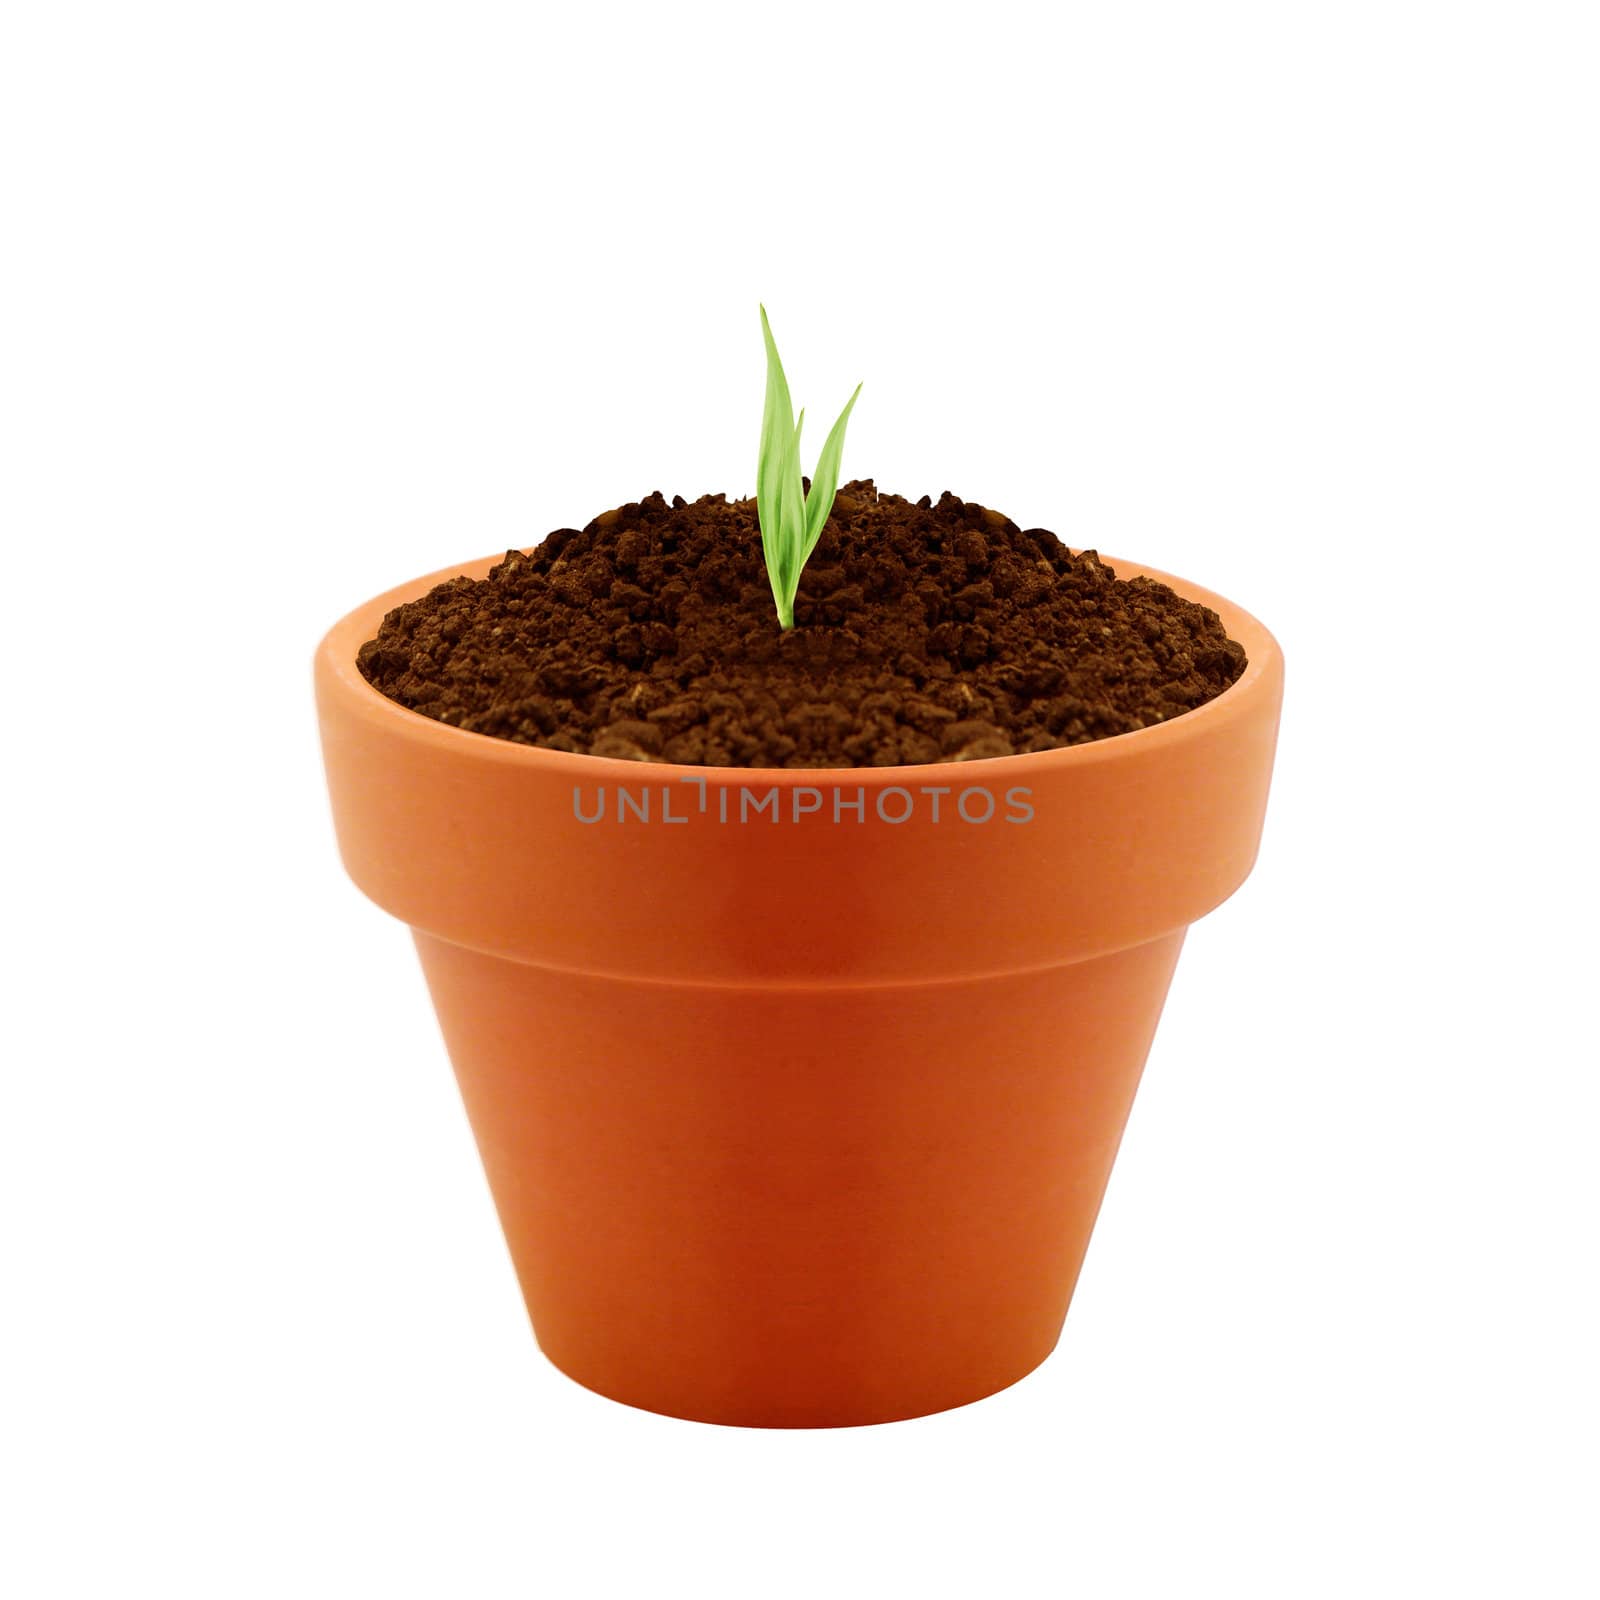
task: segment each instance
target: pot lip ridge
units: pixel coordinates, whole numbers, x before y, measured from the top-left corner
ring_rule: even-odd
[[[808,768],[734,767],[645,762],[547,749],[453,727],[393,701],[371,685],[356,667],[356,655],[389,611],[456,577],[480,578],[506,558],[501,553],[450,566],[387,590],[353,609],[330,628],[318,645],[314,665],[320,691],[336,693],[372,732],[423,744],[472,762],[509,765],[581,782],[669,782],[684,779],[726,786],[813,786],[819,782],[889,788],[928,783],[941,776],[982,783],[984,774],[1000,782],[1127,759],[1209,736],[1225,721],[1251,713],[1264,696],[1276,696],[1282,683],[1282,651],[1269,629],[1241,607],[1191,581],[1142,564],[1101,553],[1099,559],[1122,579],[1145,576],[1218,613],[1229,636],[1245,648],[1248,663],[1241,677],[1212,700],[1165,722],[1073,746],[1003,756],[891,766]]]

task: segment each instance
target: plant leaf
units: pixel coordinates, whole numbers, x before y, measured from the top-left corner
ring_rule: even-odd
[[[760,313],[767,363],[767,376],[764,409],[758,457],[757,486],[757,508],[764,555],[775,600],[781,605],[782,550],[781,537],[781,493],[785,454],[791,445],[794,423],[792,403],[784,371],[763,304]]]
[[[817,544],[832,508],[836,493],[847,423],[863,385],[859,383],[827,437],[812,477],[811,490],[806,502],[806,534],[801,556],[802,567]]]
[[[781,563],[780,623],[786,628],[793,625],[792,610],[800,573],[804,561],[805,501],[800,461],[800,447],[805,413],[803,408],[794,427],[783,461],[778,519]]]

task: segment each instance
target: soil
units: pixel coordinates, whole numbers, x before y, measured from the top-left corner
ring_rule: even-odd
[[[1083,743],[1166,722],[1212,700],[1242,674],[1246,656],[1213,612],[1146,578],[1122,580],[1090,550],[1073,553],[1048,529],[1023,529],[1000,513],[949,495],[912,502],[859,480],[840,488],[829,523],[800,580],[793,630],[780,631],[764,567],[754,500],[649,498],[606,512],[583,529],[559,528],[529,552],[512,551],[481,581],[459,576],[389,613],[357,662],[372,685],[404,706],[467,731],[568,752],[694,765],[800,768],[899,765],[1003,756]]]

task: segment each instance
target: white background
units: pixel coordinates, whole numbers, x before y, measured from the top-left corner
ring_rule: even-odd
[[[0,1588],[33,1597],[166,1596],[1592,1596],[1596,1591],[1594,788],[1600,138],[1593,8],[1533,3],[665,6],[53,3],[8,5],[0,29],[0,437],[6,582],[0,685],[8,727],[3,1204]],[[406,935],[348,886],[334,854],[315,746],[308,659],[323,628],[369,594],[452,561],[506,549],[650,491],[749,493],[763,383],[756,300],[769,304],[798,399],[829,417],[864,378],[844,465],[908,496],[947,489],[1227,593],[1276,630],[1290,665],[1278,780],[1256,877],[1191,936],[1062,1345],[1038,1374],[978,1407],[889,1428],[795,1435],[706,1428],[625,1410],[556,1375],[533,1345]]]

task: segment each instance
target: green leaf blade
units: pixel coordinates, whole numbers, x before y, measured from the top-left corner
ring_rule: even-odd
[[[859,383],[827,437],[812,477],[811,490],[806,503],[806,533],[801,560],[802,566],[815,548],[831,512],[837,489],[847,424],[863,385]]]
[[[768,366],[757,472],[757,508],[764,557],[776,603],[782,611],[783,553],[782,530],[782,489],[786,455],[793,445],[794,417],[789,389],[764,305],[759,309]]]
[[[779,598],[780,625],[786,629],[793,626],[793,604],[804,559],[805,517],[805,497],[800,462],[800,447],[804,418],[803,408],[791,435],[783,460],[778,516],[781,557],[781,594]]]

